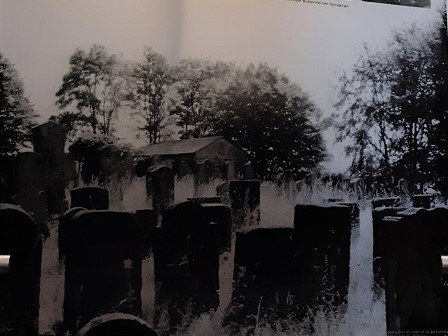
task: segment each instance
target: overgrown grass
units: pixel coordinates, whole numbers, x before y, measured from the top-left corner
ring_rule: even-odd
[[[384,297],[375,295],[373,289],[373,277],[371,268],[372,228],[370,209],[366,201],[361,210],[361,225],[352,234],[350,269],[350,286],[347,306],[333,309],[323,308],[311,311],[301,322],[290,316],[270,324],[259,315],[256,324],[242,325],[238,331],[223,327],[222,322],[230,303],[232,290],[234,240],[231,252],[221,256],[220,275],[220,306],[217,312],[204,314],[198,317],[187,314],[178,329],[172,334],[181,336],[194,335],[246,335],[250,330],[257,336],[284,335],[385,335],[385,322]],[[297,203],[321,203],[331,198],[346,201],[358,201],[363,195],[322,184],[316,183],[312,186],[302,186],[299,190],[295,184],[279,185],[271,183],[262,183],[261,192],[261,226],[291,227],[293,223],[294,207]],[[57,221],[53,220],[50,224],[51,235],[44,244],[40,301],[41,305],[39,326],[41,334],[51,335],[53,326],[61,322],[62,318],[63,287],[64,279],[58,260],[57,243]],[[120,184],[114,183],[107,189],[122,188],[118,193],[111,192],[111,208],[129,211],[147,207],[145,178],[124,181]],[[153,273],[153,260],[149,258],[143,262],[144,289],[142,293],[144,318],[151,324],[154,310]],[[215,196],[216,186],[222,182],[218,180],[203,186],[195,193],[192,177],[176,181],[175,201],[182,201],[190,197]],[[159,323],[157,328],[161,334],[166,333],[169,316],[165,316],[165,323]]]

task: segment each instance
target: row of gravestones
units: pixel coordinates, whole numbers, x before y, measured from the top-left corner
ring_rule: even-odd
[[[373,203],[373,265],[375,284],[376,288],[384,289],[386,297],[386,320],[388,332],[396,334],[411,334],[418,331],[425,334],[433,332],[443,334],[448,330],[448,280],[443,265],[443,256],[448,255],[448,207],[438,207],[430,208],[431,197],[426,195],[419,195],[413,199],[414,208],[407,208],[400,206],[400,198],[381,199]]]
[[[157,324],[166,308],[169,318],[169,332],[173,332],[182,322],[183,317],[191,312],[194,316],[217,309],[219,302],[219,266],[220,254],[230,250],[232,231],[239,231],[231,222],[241,223],[243,217],[252,220],[238,210],[249,213],[259,202],[259,181],[232,181],[229,186],[232,209],[220,203],[218,197],[191,200],[177,204],[165,210],[159,226],[157,210],[147,209],[138,211],[134,214],[97,210],[107,208],[107,192],[100,188],[90,187],[72,191],[72,208],[61,218],[59,230],[59,250],[65,261],[66,287],[64,305],[64,324],[66,330],[73,330],[112,306],[122,311],[138,315],[141,313],[141,274],[142,256],[152,253],[154,258],[154,277],[157,285],[156,296],[156,306],[155,323]],[[234,287],[232,305],[224,323],[231,328],[248,322],[247,316],[259,315],[261,310],[265,320],[274,323],[278,316],[290,314],[299,319],[305,315],[307,307],[320,305],[330,302],[335,306],[345,303],[349,280],[349,259],[351,228],[358,220],[357,204],[333,204],[329,206],[296,205],[294,228],[256,228],[249,231],[236,233],[234,272]],[[123,269],[124,260],[128,261],[128,269]]]
[[[75,161],[70,153],[65,153],[66,137],[65,128],[60,124],[51,120],[33,128],[31,140],[34,150],[30,152],[21,152],[13,156],[0,156],[0,202],[19,205],[31,214],[40,227],[45,228],[47,220],[50,215],[64,213],[67,209],[67,203],[65,191],[70,182],[74,183],[77,178],[76,165]],[[112,179],[116,182],[125,176],[127,172],[131,170],[132,163],[132,156],[127,152],[122,151],[117,146],[109,145],[102,147],[93,161],[97,164],[94,168],[89,167],[96,172],[98,176],[90,176],[90,180],[96,177],[100,182],[109,183]]]
[[[30,215],[20,207],[10,204],[0,203],[0,334],[9,336],[22,335],[38,335],[39,292],[41,277],[41,264],[43,236],[38,225]],[[94,318],[81,329],[78,334],[87,336],[124,335],[128,333],[138,336],[152,336],[157,335],[146,323],[132,314],[97,314],[102,316]],[[78,285],[92,276],[99,275],[94,269],[86,267],[79,267],[80,260],[72,255],[73,250],[69,248],[60,251],[69,255],[66,276],[68,280],[65,284],[65,298],[66,302],[71,300],[72,305],[65,305],[66,310],[65,315],[70,318],[75,314],[79,315],[80,307],[88,312],[93,308],[87,307],[85,298],[77,295]],[[95,262],[90,260],[94,254],[84,260],[91,266]],[[73,272],[77,267],[83,271],[77,274]],[[91,287],[86,289],[82,288],[83,292],[93,289]],[[108,299],[110,293],[102,292]],[[108,265],[111,270],[117,265]],[[66,323],[70,323],[71,319],[67,319]],[[107,286],[108,280],[102,285]],[[81,246],[87,242],[80,242]],[[111,279],[112,283],[116,279]],[[84,313],[84,318],[88,315]]]
[[[165,211],[159,226],[156,210],[142,209],[133,214],[108,210],[108,192],[96,186],[72,190],[72,208],[59,218],[59,249],[60,259],[65,268],[64,313],[62,332],[75,332],[97,317],[107,313],[118,312],[134,316],[141,316],[142,258],[152,252],[154,259],[154,276],[157,284],[156,307],[167,307],[171,331],[177,327],[189,308],[194,315],[216,309],[219,303],[219,255],[230,248],[232,229],[232,212],[230,208],[213,200],[197,200],[180,203]],[[348,271],[352,207],[344,205],[325,207],[297,205],[294,228],[266,229],[257,228],[245,233],[239,232],[236,238],[233,304],[225,324],[240,323],[247,314],[256,314],[255,308],[263,297],[262,308],[271,309],[278,300],[274,299],[274,291],[285,297],[288,292],[288,309],[293,309],[298,319],[303,306],[316,304],[327,284],[323,284],[321,278],[333,279],[333,295],[336,304],[344,302],[348,286]],[[0,277],[3,282],[1,309],[9,313],[1,323],[14,334],[26,327],[26,334],[37,334],[36,318],[38,311],[38,300],[42,238],[32,218],[19,208],[5,205],[0,213],[2,234],[1,255],[11,255],[10,271]],[[251,181],[240,181],[232,187],[235,207],[247,208],[244,204],[240,204],[237,195],[258,195],[249,190],[258,184]],[[276,311],[284,309],[279,303]],[[155,322],[160,317],[156,311]],[[273,314],[266,319],[273,321]],[[243,304],[244,311],[237,310]],[[251,202],[257,203],[256,196]],[[246,273],[240,272],[245,267]]]
[[[195,314],[216,309],[219,303],[219,255],[230,248],[232,225],[232,210],[213,199],[182,202],[164,212],[161,225],[157,224],[157,212],[147,209],[131,213],[108,211],[107,192],[99,187],[72,190],[72,208],[60,218],[59,253],[65,267],[64,317],[63,330],[74,331],[82,327],[89,328],[89,321],[109,312],[118,312],[133,316],[141,315],[142,258],[151,252],[154,257],[154,274],[157,285],[156,307],[167,307],[171,330],[176,329],[189,308]],[[300,319],[309,307],[316,307],[329,302],[337,306],[345,303],[348,288],[351,227],[357,223],[359,214],[356,204],[331,204],[326,206],[296,205],[293,228],[256,228],[247,232],[236,232],[234,272],[234,288],[231,308],[224,323],[231,328],[245,323],[251,325],[250,318],[261,318],[271,322],[290,315]],[[374,257],[381,257],[380,272],[377,262],[374,267],[378,280],[382,275],[385,280],[388,330],[407,330],[418,327],[429,330],[442,327],[441,318],[444,313],[444,284],[441,280],[440,256],[446,253],[445,227],[447,216],[447,209],[416,210],[395,208],[396,199],[374,201]],[[27,334],[37,333],[36,319],[38,308],[38,295],[42,241],[39,231],[32,218],[20,208],[4,205],[0,207],[1,229],[0,255],[10,255],[10,271],[0,275],[1,287],[2,335],[9,329],[13,335],[24,328]],[[239,181],[239,189],[248,191],[253,182]],[[141,325],[142,321],[130,319]]]

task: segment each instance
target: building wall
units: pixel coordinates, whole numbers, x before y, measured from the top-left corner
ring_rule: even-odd
[[[215,162],[222,162],[231,161],[243,163],[247,161],[245,153],[224,139],[216,141],[208,146],[198,151],[195,156],[195,161],[209,160]]]

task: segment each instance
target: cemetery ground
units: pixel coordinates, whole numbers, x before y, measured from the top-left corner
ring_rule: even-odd
[[[216,312],[203,313],[198,317],[191,312],[184,315],[175,335],[245,335],[250,331],[256,335],[379,335],[386,334],[384,292],[374,290],[371,247],[373,242],[371,208],[369,201],[361,200],[360,225],[354,227],[352,231],[350,253],[350,281],[346,305],[310,309],[303,320],[299,321],[290,316],[280,319],[273,325],[264,320],[262,316],[256,316],[255,325],[249,318],[239,325],[239,330],[230,329],[222,325],[232,298],[233,265],[235,248],[235,234],[232,238],[232,249],[220,255],[219,278],[219,306]],[[279,186],[267,182],[261,184],[260,227],[293,227],[294,207],[297,203],[317,203],[330,198],[350,201],[356,199],[357,195],[319,185],[298,192],[292,184]],[[43,244],[42,271],[40,296],[39,335],[54,335],[63,319],[64,273],[58,258],[58,218],[52,217],[49,223],[50,235]],[[146,207],[146,197],[145,182],[144,178],[128,182],[121,201],[113,186],[109,186],[111,210],[132,211]],[[142,318],[152,326],[155,308],[154,277],[154,259],[151,254],[143,260],[142,275]],[[181,202],[193,196],[192,179],[188,177],[176,181],[175,190],[175,202]],[[155,327],[158,334],[166,334],[169,329],[169,312],[165,312]],[[200,187],[200,197],[214,196],[216,187],[221,181],[216,180],[209,184]]]

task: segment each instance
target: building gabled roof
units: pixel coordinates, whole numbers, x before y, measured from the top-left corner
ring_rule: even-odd
[[[146,156],[155,155],[170,155],[189,154],[193,154],[215,142],[225,138],[222,136],[214,136],[212,137],[206,137],[194,139],[190,139],[171,141],[167,141],[156,144],[151,146],[147,146],[142,149],[142,155]]]

